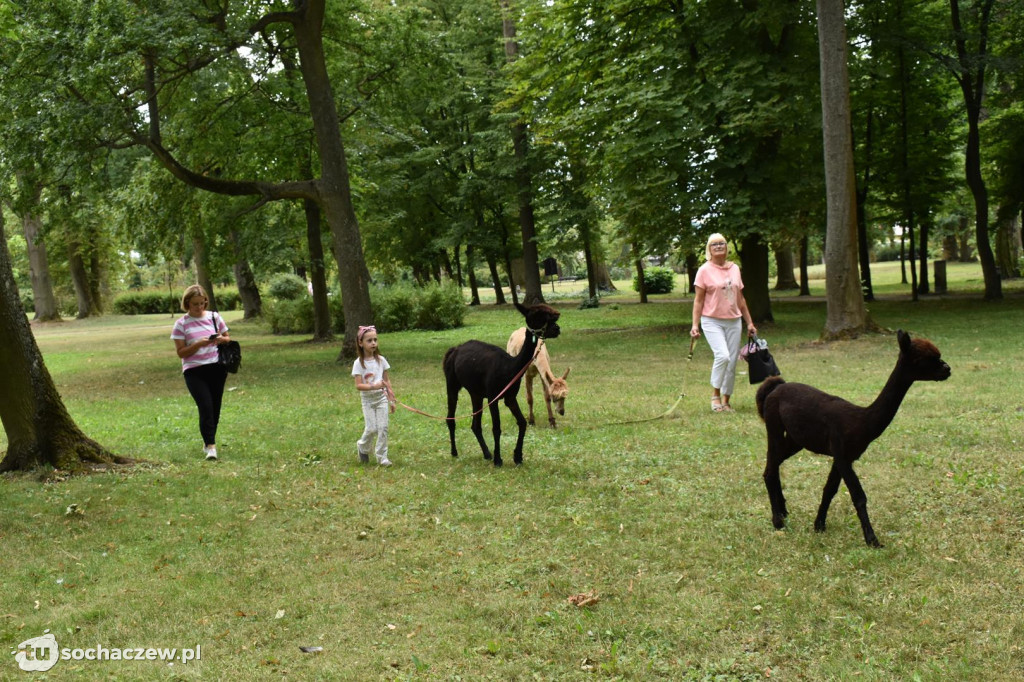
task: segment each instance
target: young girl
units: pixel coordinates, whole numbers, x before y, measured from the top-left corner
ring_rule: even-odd
[[[370,450],[376,437],[375,455],[379,466],[392,466],[388,456],[388,437],[389,413],[395,412],[395,403],[388,374],[390,366],[386,359],[379,354],[377,333],[374,326],[359,326],[357,336],[358,357],[354,362],[351,374],[354,378],[355,386],[360,392],[365,423],[364,431],[357,443],[357,450],[361,462],[368,462]]]

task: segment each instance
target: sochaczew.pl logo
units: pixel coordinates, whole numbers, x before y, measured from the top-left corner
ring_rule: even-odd
[[[20,668],[25,671],[36,672],[45,672],[52,668],[59,660],[92,661],[162,661],[187,663],[201,660],[201,645],[191,648],[109,648],[99,645],[90,648],[60,649],[53,634],[46,630],[43,635],[26,640],[18,645],[17,650],[12,652]]]

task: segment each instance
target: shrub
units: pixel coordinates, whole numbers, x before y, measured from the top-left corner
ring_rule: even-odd
[[[660,294],[669,293],[674,289],[675,281],[674,272],[669,268],[657,266],[652,266],[644,269],[644,277],[646,288],[648,294]],[[640,292],[638,275],[633,277],[633,290]]]
[[[269,324],[274,334],[308,334],[313,332],[313,299],[307,296],[300,299],[292,300],[286,299],[269,302],[263,306],[264,317]]]
[[[421,288],[403,285],[371,289],[371,301],[374,312],[374,324],[381,333],[418,329],[441,330],[463,325],[466,307],[460,289],[454,285],[434,285]],[[276,300],[264,306],[264,316],[275,334],[305,334],[313,332],[313,300],[309,296],[296,300]],[[343,334],[343,309],[340,295],[334,294],[328,299],[333,333]]]
[[[600,307],[600,296],[593,296],[595,297],[586,296],[582,300],[578,307],[578,309],[582,310],[587,309],[594,309]]]
[[[113,303],[113,313],[127,315],[177,313],[181,312],[180,307],[180,297],[169,292],[149,291],[128,291],[117,296]]]
[[[460,288],[454,284],[442,285],[432,284],[417,290],[418,296],[415,329],[441,330],[456,328],[462,326],[464,320],[466,308]]]
[[[371,296],[374,313],[374,323],[380,332],[393,332],[413,328],[417,313],[417,294],[415,288],[406,285],[371,290]]]
[[[296,300],[308,297],[308,290],[306,282],[301,278],[296,275],[289,273],[279,273],[272,276],[269,283],[268,292],[271,297],[279,301],[286,300]]]
[[[241,309],[241,298],[237,290],[233,289],[232,290],[220,291],[215,292],[216,303],[219,309],[224,311],[231,310],[237,310]]]

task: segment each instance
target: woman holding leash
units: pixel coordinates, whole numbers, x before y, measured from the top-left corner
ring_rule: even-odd
[[[714,356],[710,379],[712,388],[711,409],[715,412],[733,412],[730,401],[735,381],[735,372],[742,339],[742,321],[746,322],[748,334],[755,335],[757,331],[743,296],[743,283],[738,265],[728,260],[728,245],[723,235],[716,233],[710,236],[706,245],[706,261],[698,270],[695,280],[695,293],[690,334],[693,339],[699,337],[702,329]]]

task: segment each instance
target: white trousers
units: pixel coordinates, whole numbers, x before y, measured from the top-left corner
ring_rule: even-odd
[[[736,365],[738,360],[742,337],[742,318],[728,319],[721,319],[701,316],[701,325],[706,339],[714,355],[710,378],[710,383],[713,388],[719,389],[721,394],[732,396],[734,388]]]
[[[360,457],[368,457],[371,449],[375,450],[376,459],[378,463],[388,459],[389,404],[385,390],[364,392],[361,396],[365,426],[363,434],[357,442],[357,449]],[[376,439],[376,445],[374,449],[374,439]]]

